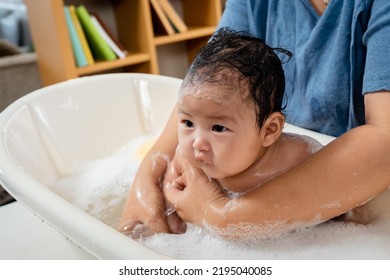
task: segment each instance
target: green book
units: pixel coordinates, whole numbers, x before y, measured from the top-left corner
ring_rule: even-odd
[[[113,51],[105,41],[96,28],[91,20],[90,14],[87,10],[84,5],[81,5],[76,8],[77,17],[78,15],[80,22],[83,27],[86,36],[91,48],[94,55],[97,59],[106,60],[115,60],[117,57]]]

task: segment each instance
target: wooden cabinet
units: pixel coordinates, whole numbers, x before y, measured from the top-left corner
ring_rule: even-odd
[[[35,50],[37,55],[41,78],[44,85],[48,85],[81,76],[111,72],[136,72],[160,74],[157,53],[157,48],[171,44],[185,43],[189,62],[191,61],[198,49],[205,44],[214,31],[221,15],[221,0],[183,0],[171,1],[172,3],[180,6],[184,21],[188,27],[188,31],[171,35],[159,34],[153,28],[154,18],[149,0],[68,0],[24,0],[28,10],[29,21]],[[97,11],[114,31],[116,35],[129,52],[126,58],[112,61],[100,61],[86,67],[77,67],[74,59],[64,13],[64,5],[78,5],[83,4],[89,9]]]

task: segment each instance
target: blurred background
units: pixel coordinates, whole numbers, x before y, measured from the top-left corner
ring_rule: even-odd
[[[22,0],[0,0],[0,112],[4,110],[7,106],[17,99],[26,94],[41,87],[41,84],[38,69],[36,62],[36,55],[33,51],[31,37],[29,28],[26,8]],[[14,200],[0,185],[0,206],[13,201]]]
[[[139,53],[149,58],[145,61],[135,62],[128,60],[121,68],[112,63],[104,69],[106,73],[119,71],[151,73],[183,78],[192,57],[201,46],[206,43],[209,37],[214,30],[224,6],[225,0],[184,0],[169,0],[179,17],[187,20],[189,31],[182,33],[178,31],[172,36],[160,33],[157,23],[159,18],[152,11],[138,10],[140,3],[144,4],[149,2],[142,0],[126,2],[128,7],[134,7],[132,17],[119,13],[117,17],[112,8],[119,1],[97,0],[54,0],[46,1],[37,0],[27,2],[34,11],[44,7],[56,7],[71,4],[75,5],[84,4],[103,16],[107,24],[112,30],[114,34],[119,32],[115,27],[115,19],[128,23],[129,28],[123,32],[124,37],[132,36],[134,40],[127,43],[127,48],[136,54],[133,58]],[[38,64],[42,66],[47,61],[55,64],[56,68],[62,70],[65,61],[69,61],[70,57],[54,47],[52,43],[63,43],[59,38],[51,35],[62,34],[66,30],[61,27],[49,28],[53,22],[48,23],[40,13],[30,13],[30,22],[28,18],[27,7],[23,0],[0,0],[0,114],[8,106],[19,98],[44,86],[46,72],[40,71]],[[39,26],[32,30],[38,33],[51,34],[40,41],[40,45],[35,42],[35,51],[30,26]],[[0,206],[15,200],[0,186]],[[92,66],[82,75],[97,74],[96,67]],[[61,77],[61,81],[66,80],[75,76]],[[151,33],[147,27],[151,22],[153,26]],[[71,71],[64,72],[75,72],[73,64]],[[53,9],[53,13],[58,13],[58,9]],[[56,76],[51,72],[49,76]],[[50,59],[44,61],[48,56]],[[58,56],[60,63],[56,60]]]

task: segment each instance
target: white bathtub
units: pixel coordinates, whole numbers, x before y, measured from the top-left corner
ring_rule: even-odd
[[[134,138],[151,130],[163,127],[176,101],[176,95],[181,79],[145,74],[110,74],[81,78],[47,87],[31,93],[11,104],[0,116],[0,182],[18,201],[77,245],[74,250],[84,250],[95,257],[103,259],[163,259],[168,257],[158,253],[128,238],[74,206],[48,188],[48,184],[61,177],[72,173],[76,164],[83,161],[93,160],[108,156]],[[286,125],[286,131],[312,135],[325,145],[334,138],[290,125]]]

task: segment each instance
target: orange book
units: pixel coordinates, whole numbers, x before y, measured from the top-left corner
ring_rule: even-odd
[[[179,15],[168,0],[158,0],[158,2],[160,5],[160,6],[170,21],[179,32],[184,32],[188,30],[188,28],[187,26]]]
[[[75,7],[74,5],[70,5],[69,8],[70,14],[75,26],[77,34],[78,34],[82,47],[84,51],[89,65],[93,64],[94,62],[93,56],[86,38],[82,27],[78,17],[76,13]]]
[[[75,62],[78,67],[82,67],[88,65],[88,61],[76,30],[76,28],[70,14],[69,6],[64,6],[64,11],[69,34],[70,42],[71,40],[72,49],[75,60]]]

